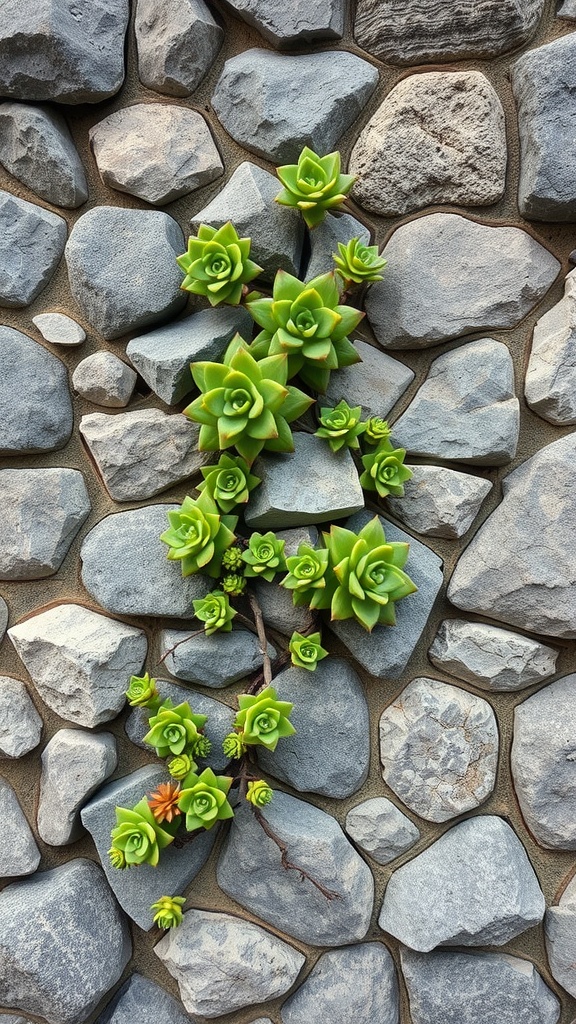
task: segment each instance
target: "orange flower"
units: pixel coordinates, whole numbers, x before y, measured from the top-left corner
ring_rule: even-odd
[[[154,817],[158,822],[167,821],[169,824],[177,816],[181,813],[177,805],[180,795],[180,785],[177,783],[160,783],[156,791],[151,794],[148,799],[148,804],[152,811]]]

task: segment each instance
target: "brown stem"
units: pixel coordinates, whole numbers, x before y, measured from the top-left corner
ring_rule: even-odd
[[[185,643],[194,638],[206,632],[203,628],[179,640],[178,642],[165,652],[159,660],[158,665],[162,664],[168,656],[174,652],[181,644]]]
[[[340,894],[332,890],[328,889],[315,879],[303,868],[291,862],[288,858],[288,847],[273,830],[260,810],[252,804],[252,808],[257,820],[265,833],[277,846],[281,852],[281,864],[287,870],[295,870],[299,872],[302,880],[307,879],[324,895],[326,899],[331,900],[340,898]]]
[[[264,671],[262,670],[257,672],[249,687],[244,692],[247,694],[255,694],[261,687],[265,681]],[[273,665],[272,677],[275,676],[280,668],[289,661],[291,656],[289,651],[283,651],[274,662]]]
[[[270,685],[272,681],[272,671],[270,658],[268,652],[268,643],[264,625],[262,611],[258,602],[254,594],[249,592],[248,596],[251,609],[253,613],[262,655],[263,655],[263,673],[266,686]]]

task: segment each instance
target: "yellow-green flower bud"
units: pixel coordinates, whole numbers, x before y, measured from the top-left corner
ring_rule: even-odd
[[[183,897],[175,897],[163,896],[149,908],[156,912],[153,919],[159,928],[168,929],[177,927],[182,923],[183,917],[182,907],[187,900]]]
[[[246,800],[256,807],[261,807],[270,803],[273,797],[273,790],[264,780],[260,779],[249,783],[247,789]]]
[[[231,759],[239,759],[246,752],[246,746],[240,734],[235,732],[234,732],[227,735],[223,741],[222,746],[225,756]]]
[[[111,866],[118,870],[122,870],[130,866],[127,863],[125,855],[123,851],[113,846],[112,846],[108,852]]]
[[[170,760],[167,765],[170,775],[177,780],[182,780],[190,772],[196,770],[197,765],[194,761],[188,754],[184,753]]]

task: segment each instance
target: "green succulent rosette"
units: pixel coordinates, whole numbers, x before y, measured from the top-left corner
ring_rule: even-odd
[[[204,479],[197,487],[200,492],[206,490],[221,510],[225,513],[230,512],[237,504],[246,503],[252,490],[261,482],[260,478],[252,475],[245,460],[239,456],[233,456],[223,453],[216,466],[211,466],[200,468]]]
[[[182,923],[183,917],[183,913],[182,908],[186,901],[186,897],[174,897],[164,896],[150,906],[151,911],[155,911],[153,921],[158,927],[166,930],[177,927]]]
[[[335,408],[321,408],[320,415],[320,426],[315,435],[319,437],[327,439],[333,451],[337,451],[345,446],[356,449],[360,447],[358,437],[366,430],[366,425],[361,419],[362,411],[361,406],[351,408],[345,400],[341,400]]]
[[[403,464],[406,453],[406,449],[392,449],[386,442],[374,452],[363,455],[362,460],[365,470],[360,477],[360,485],[368,491],[377,491],[380,497],[385,497],[390,494],[401,498],[404,494],[404,483],[413,476],[413,472]]]
[[[289,650],[291,654],[291,661],[293,665],[313,672],[316,668],[317,662],[327,657],[329,652],[321,646],[321,632],[312,633],[307,636],[294,632],[289,643]]]
[[[273,798],[273,790],[264,780],[260,779],[248,783],[247,787],[246,800],[254,806],[260,808],[269,804]]]
[[[238,573],[230,573],[223,576],[221,581],[223,592],[231,597],[238,597],[242,595],[246,589],[247,583],[246,578]]]
[[[357,283],[381,281],[383,277],[381,272],[388,262],[378,254],[378,247],[374,245],[367,245],[358,238],[351,238],[347,244],[338,242],[338,254],[332,254],[336,268],[336,272],[346,285],[351,282]]]
[[[233,780],[231,777],[217,776],[210,768],[206,768],[199,776],[192,773],[183,781],[181,795],[177,805],[186,816],[186,827],[188,831],[193,831],[199,828],[210,829],[219,821],[232,818],[234,813],[226,797]]]
[[[191,772],[195,771],[198,767],[196,763],[189,754],[184,753],[173,758],[168,762],[167,767],[171,777],[179,781],[183,779]]]
[[[112,846],[108,852],[110,863],[112,867],[118,870],[123,870],[130,866],[127,864],[124,852]]]
[[[150,707],[156,704],[159,700],[159,696],[155,679],[149,677],[149,672],[142,676],[131,676],[128,689],[125,694],[131,707]]]
[[[193,604],[195,616],[204,623],[205,634],[209,636],[219,631],[228,632],[232,630],[232,621],[237,613],[230,605],[227,594],[219,590],[215,590],[202,599],[194,600]]]
[[[384,442],[388,442],[392,432],[387,420],[377,416],[373,416],[368,419],[363,437],[363,442],[366,442],[373,446],[381,446]],[[389,445],[390,449],[393,447]]]
[[[233,725],[238,729],[245,745],[264,745],[268,750],[274,751],[280,738],[294,734],[295,730],[289,720],[289,716],[293,708],[293,703],[278,700],[276,691],[272,686],[268,687],[255,696],[244,694],[238,696],[239,710]]]
[[[321,157],[307,147],[304,147],[296,165],[285,165],[277,168],[276,173],[284,187],[275,200],[282,205],[299,208],[308,227],[312,228],[320,224],[329,210],[342,204],[356,179],[354,175],[340,174],[341,159],[338,151]]]
[[[200,225],[197,236],[190,236],[187,252],[177,258],[177,263],[186,275],[182,283],[181,288],[194,294],[205,296],[213,307],[222,302],[238,306],[242,298],[244,285],[252,281],[263,269],[248,258],[251,245],[250,238],[239,238],[237,232],[230,221],[218,229],[204,224]]]
[[[157,823],[145,797],[132,809],[116,807],[117,826],[112,830],[113,851],[121,851],[124,855],[126,866],[139,865],[145,863],[157,866],[161,850],[170,844],[175,836]]]
[[[203,492],[196,500],[187,495],[180,509],[167,511],[170,528],[161,534],[160,540],[169,546],[168,559],[181,561],[182,576],[186,576],[199,571],[213,577],[220,576],[223,552],[235,541],[234,531],[237,521],[237,516],[221,516],[215,503],[207,492]]]
[[[166,702],[159,709],[156,715],[150,717],[149,722],[150,729],[143,738],[144,742],[155,748],[158,756],[165,759],[169,754],[180,755],[187,752],[186,748],[190,748],[194,753],[194,746],[201,730],[207,721],[207,716],[193,713],[188,702],[172,707]]]
[[[396,623],[395,603],[418,589],[403,569],[408,557],[409,544],[396,542],[387,543],[380,519],[376,516],[357,533],[335,525],[324,537],[338,585],[333,595],[331,605],[332,620],[356,619],[369,633],[378,622],[392,626]]]
[[[297,606],[306,606],[312,609],[330,608],[333,593],[337,583],[329,562],[329,551],[325,548],[315,549],[303,542],[299,546],[297,555],[287,557],[286,562],[289,573],[280,581],[280,585],[292,591],[293,604]]]
[[[242,557],[242,548],[238,545],[234,545],[225,551],[222,560],[222,569],[230,572],[243,571],[244,565]]]
[[[284,555],[285,540],[279,540],[273,532],[269,530],[266,534],[254,533],[250,537],[248,549],[243,552],[242,557],[245,564],[245,576],[249,578],[262,578],[271,583],[277,573],[284,570],[286,566]]]
[[[246,746],[241,735],[236,732],[234,732],[227,735],[222,742],[222,746],[225,756],[231,759],[239,759],[246,751]]]

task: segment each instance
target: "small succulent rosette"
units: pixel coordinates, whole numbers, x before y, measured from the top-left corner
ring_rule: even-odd
[[[205,634],[209,636],[219,631],[228,633],[232,628],[232,621],[237,613],[230,605],[228,595],[220,590],[215,590],[202,599],[192,600],[195,616],[204,623]]]
[[[197,486],[200,492],[206,490],[222,512],[228,513],[238,504],[243,504],[248,501],[250,492],[262,481],[251,473],[246,461],[239,456],[232,456],[226,453],[222,453],[218,462],[215,466],[201,467],[201,473],[205,479]]]
[[[234,723],[235,727],[239,732],[245,746],[262,745],[273,752],[280,738],[286,737],[295,733],[295,729],[289,720],[293,707],[292,703],[278,700],[276,691],[273,686],[268,686],[255,696],[244,694],[238,696],[239,710]]]
[[[361,406],[351,407],[343,398],[334,408],[320,408],[320,426],[316,432],[316,436],[326,439],[334,452],[338,451],[344,447],[359,449],[360,445],[358,439],[366,429],[366,423],[361,420],[362,412]]]
[[[246,796],[247,801],[257,808],[261,808],[269,804],[273,798],[273,790],[264,780],[259,779],[248,782]]]
[[[226,549],[231,546],[236,538],[233,532],[237,522],[237,516],[221,516],[215,503],[207,492],[202,492],[196,500],[187,496],[179,510],[169,510],[167,514],[170,525],[169,529],[161,533],[160,540],[169,546],[168,559],[181,562],[182,575],[186,576],[200,571],[213,577],[220,576],[223,555]]]
[[[131,676],[128,689],[126,695],[128,702],[132,707],[151,707],[159,702],[159,696],[156,684],[156,680],[150,677],[148,672],[143,677],[137,676]]]
[[[345,285],[375,282],[383,279],[382,272],[388,262],[379,255],[377,245],[366,245],[357,237],[350,239],[348,243],[338,243],[338,253],[332,254],[336,268],[336,272]]]
[[[248,548],[243,552],[242,557],[245,564],[245,576],[249,578],[261,578],[272,582],[276,574],[284,570],[286,566],[284,555],[285,541],[278,538],[270,531],[265,534],[255,532],[250,536]]]
[[[206,297],[212,306],[222,303],[238,305],[242,299],[244,286],[262,272],[262,268],[249,259],[251,244],[250,238],[240,238],[231,222],[227,223],[218,229],[205,224],[200,225],[197,236],[190,236],[187,252],[176,259],[185,276],[181,286],[183,290]]]
[[[200,732],[207,720],[207,716],[193,713],[188,701],[173,707],[168,699],[149,720],[150,729],[143,738],[144,742],[154,747],[158,756],[164,758],[172,754],[177,756],[186,753],[194,754]]]
[[[116,807],[117,826],[111,831],[112,847],[109,854],[112,865],[116,867],[139,865],[147,862],[153,866],[158,865],[161,850],[173,842],[174,833],[157,822],[149,806],[145,796],[133,809]],[[124,864],[120,864],[123,858]]]
[[[341,160],[339,152],[333,152],[322,157],[309,148],[304,146],[296,165],[285,165],[277,168],[276,173],[284,187],[275,200],[280,204],[299,209],[308,227],[313,228],[322,222],[328,211],[342,204],[356,179],[354,175],[340,174]]]
[[[297,632],[294,632],[289,643],[289,649],[291,656],[291,661],[293,665],[310,671],[315,671],[318,661],[327,657],[329,652],[321,646],[321,632],[316,632],[305,636]]]
[[[403,464],[406,454],[406,449],[393,449],[388,442],[384,442],[375,451],[362,456],[362,463],[365,469],[360,478],[361,486],[366,490],[375,491],[383,498],[389,495],[401,498],[404,494],[404,483],[413,476],[413,471]]]
[[[280,581],[280,585],[292,591],[294,606],[307,606],[314,610],[330,608],[333,594],[337,584],[329,559],[329,552],[327,548],[316,549],[302,542],[299,546],[297,555],[287,557],[286,561],[289,574]]]
[[[232,818],[234,814],[233,809],[226,798],[233,780],[230,776],[217,776],[210,768],[206,768],[200,775],[192,773],[183,780],[179,804],[179,808],[185,815],[186,830],[191,831],[202,828],[207,830],[211,828],[219,821]]]
[[[177,927],[182,923],[183,917],[183,913],[182,908],[186,901],[186,897],[173,896],[175,897],[164,896],[150,906],[150,910],[155,911],[153,922],[160,928],[166,930]]]

